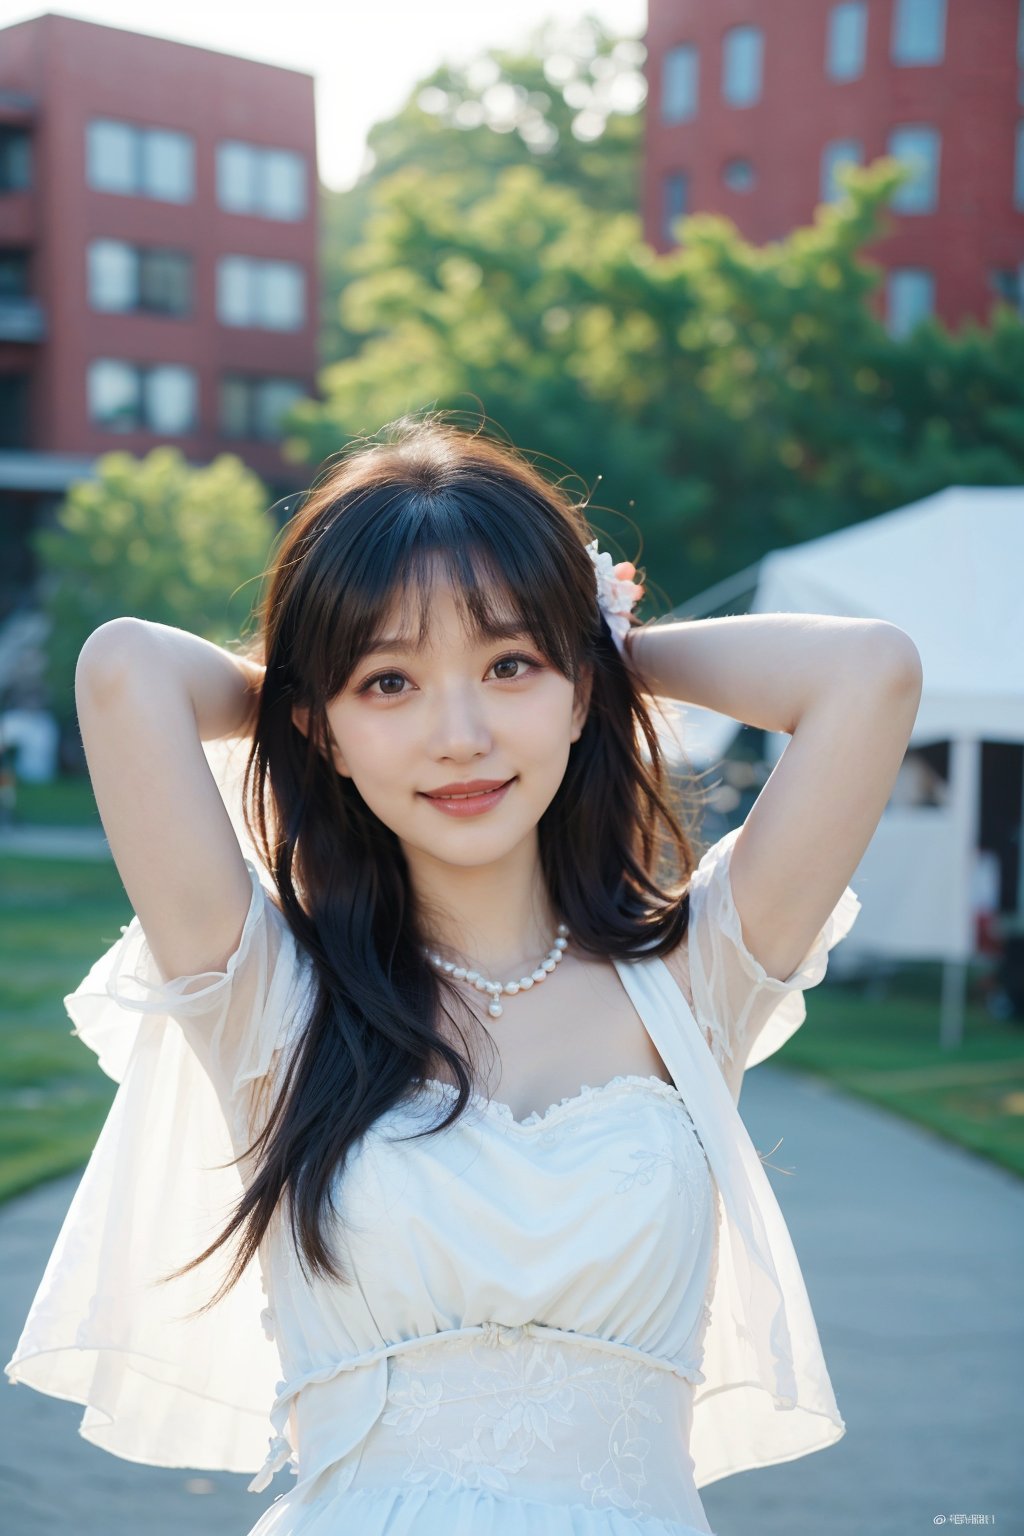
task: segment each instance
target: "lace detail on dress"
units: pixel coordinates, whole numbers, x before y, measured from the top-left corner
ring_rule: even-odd
[[[572,1464],[569,1446],[575,1447],[575,1481],[591,1508],[612,1508],[637,1514],[654,1513],[644,1496],[651,1445],[644,1431],[663,1422],[653,1400],[665,1373],[629,1359],[597,1358],[590,1352],[513,1332],[513,1336],[494,1334],[503,1346],[496,1349],[487,1335],[469,1347],[436,1346],[430,1351],[429,1376],[423,1378],[423,1362],[405,1357],[392,1358],[386,1406],[379,1421],[402,1440],[399,1480],[443,1491],[474,1489],[513,1493],[522,1483],[515,1478],[550,1453],[566,1468]],[[587,1434],[578,1434],[581,1417],[586,1419]]]
[[[702,1151],[695,1155],[691,1147],[678,1151],[672,1146],[652,1147],[644,1144],[629,1152],[628,1158],[633,1167],[627,1169],[613,1168],[609,1172],[622,1175],[612,1191],[616,1194],[628,1194],[638,1185],[648,1186],[664,1169],[674,1180],[674,1195],[686,1199],[690,1217],[690,1233],[696,1234],[705,1220],[709,1197],[709,1169]],[[699,1136],[690,1119],[694,1138],[700,1146]]]
[[[477,1092],[470,1093],[470,1106],[478,1113],[491,1115],[497,1123],[514,1132],[539,1129],[548,1130],[555,1124],[566,1120],[570,1111],[574,1119],[578,1112],[585,1114],[597,1107],[597,1101],[640,1089],[677,1101],[685,1110],[685,1105],[677,1087],[654,1075],[621,1074],[602,1085],[583,1085],[578,1091],[550,1104],[544,1112],[533,1111],[522,1120],[517,1120],[508,1104]],[[454,1084],[433,1078],[418,1079],[418,1086],[441,1096],[455,1098],[458,1091]]]

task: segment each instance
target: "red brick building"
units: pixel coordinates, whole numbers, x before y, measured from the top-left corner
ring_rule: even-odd
[[[282,460],[277,421],[289,402],[314,392],[317,357],[317,178],[313,77],[304,73],[59,15],[47,14],[0,30],[0,572],[0,618],[33,573],[24,538],[28,528],[101,453],[118,449],[142,456],[159,443],[173,443],[196,465],[233,451],[259,474],[275,497],[304,484],[304,472]]]
[[[997,295],[1024,310],[1024,0],[649,0],[648,95],[643,213],[647,240],[661,252],[672,248],[674,218],[697,211],[726,215],[755,245],[775,240],[812,221],[816,205],[837,195],[833,168],[846,160],[867,164],[889,154],[908,163],[914,174],[889,205],[893,234],[871,246],[869,256],[887,269],[880,309],[894,334],[906,334],[920,318],[934,312],[954,328],[968,315],[984,322]]]

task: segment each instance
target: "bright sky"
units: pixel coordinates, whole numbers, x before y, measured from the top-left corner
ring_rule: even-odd
[[[51,7],[57,13],[215,49],[310,72],[316,77],[319,172],[326,185],[339,189],[355,182],[363,162],[367,129],[399,109],[413,84],[442,62],[464,62],[487,48],[515,45],[548,18],[568,26],[590,13],[621,37],[641,37],[646,27],[646,0],[519,0],[507,7],[490,0],[372,0],[369,4],[343,0],[288,0],[264,6],[245,0],[179,0],[171,7],[150,0],[68,0]],[[47,5],[0,0],[0,27],[44,13]]]

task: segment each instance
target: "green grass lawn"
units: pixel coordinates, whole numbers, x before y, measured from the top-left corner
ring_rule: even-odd
[[[131,918],[131,909],[113,863],[105,861],[72,861],[1,856],[0,861],[0,1200],[82,1165],[87,1159],[116,1091],[116,1084],[99,1069],[96,1056],[74,1034],[61,998],[75,988],[99,954],[120,936],[120,926]]]
[[[85,1163],[117,1088],[99,1068],[94,1054],[76,1038],[61,999],[78,984],[96,958],[118,938],[132,911],[112,863],[0,856],[0,1201]],[[887,984],[884,996],[868,996],[860,985],[829,979],[807,994],[808,1021],[770,1062],[784,1068],[813,1072],[1024,1176],[1024,1025],[994,1021],[976,1001],[968,1009],[964,1045],[946,1052],[938,1044],[939,971],[935,966],[907,967]]]
[[[63,776],[54,782],[37,784],[21,782],[17,784],[14,819],[15,825],[42,825],[63,827],[100,826],[100,820],[88,776]]]
[[[962,1046],[943,1050],[938,1041],[940,978],[938,966],[919,966],[894,981],[884,998],[868,998],[853,984],[826,981],[807,994],[808,1020],[772,1061],[824,1076],[845,1090],[901,1115],[1024,1176],[1024,1021],[995,1021],[969,993]]]

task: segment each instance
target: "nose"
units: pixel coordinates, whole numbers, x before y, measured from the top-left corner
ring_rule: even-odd
[[[458,760],[486,754],[490,751],[493,738],[487,719],[486,705],[473,686],[456,683],[440,692],[432,734],[432,745],[435,756]]]

